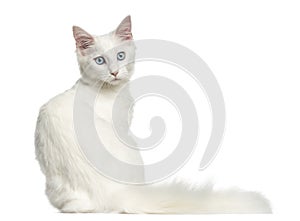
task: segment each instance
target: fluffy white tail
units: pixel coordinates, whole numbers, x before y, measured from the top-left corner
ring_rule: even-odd
[[[247,192],[236,189],[229,189],[215,192],[211,186],[201,187],[203,188],[189,186],[178,182],[170,184],[157,186],[157,185],[135,187],[134,189],[127,192],[122,197],[123,200],[122,207],[125,213],[143,213],[166,214],[174,214],[178,213],[185,214],[210,213],[271,213],[271,208],[268,201],[260,194],[255,192]]]

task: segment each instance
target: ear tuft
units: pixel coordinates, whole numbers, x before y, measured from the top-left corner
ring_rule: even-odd
[[[94,38],[87,32],[81,28],[77,26],[73,26],[73,35],[76,42],[76,47],[81,50],[87,49],[88,48],[94,44]]]
[[[127,17],[123,19],[123,20],[119,25],[115,32],[116,35],[123,40],[131,40],[133,39],[131,31],[131,18],[129,14]]]

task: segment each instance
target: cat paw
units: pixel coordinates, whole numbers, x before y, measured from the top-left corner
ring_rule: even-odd
[[[72,200],[64,205],[60,210],[64,213],[91,213],[95,212],[95,208],[91,203],[91,202],[83,200]]]

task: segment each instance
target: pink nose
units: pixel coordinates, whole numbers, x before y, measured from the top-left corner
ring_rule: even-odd
[[[114,72],[110,74],[113,75],[115,78],[117,76],[118,72]]]

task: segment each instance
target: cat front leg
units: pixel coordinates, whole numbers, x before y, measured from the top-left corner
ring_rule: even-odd
[[[66,213],[90,213],[97,212],[95,208],[89,199],[86,199],[83,198],[79,199],[73,199],[68,202],[66,202],[60,210],[61,212]]]

